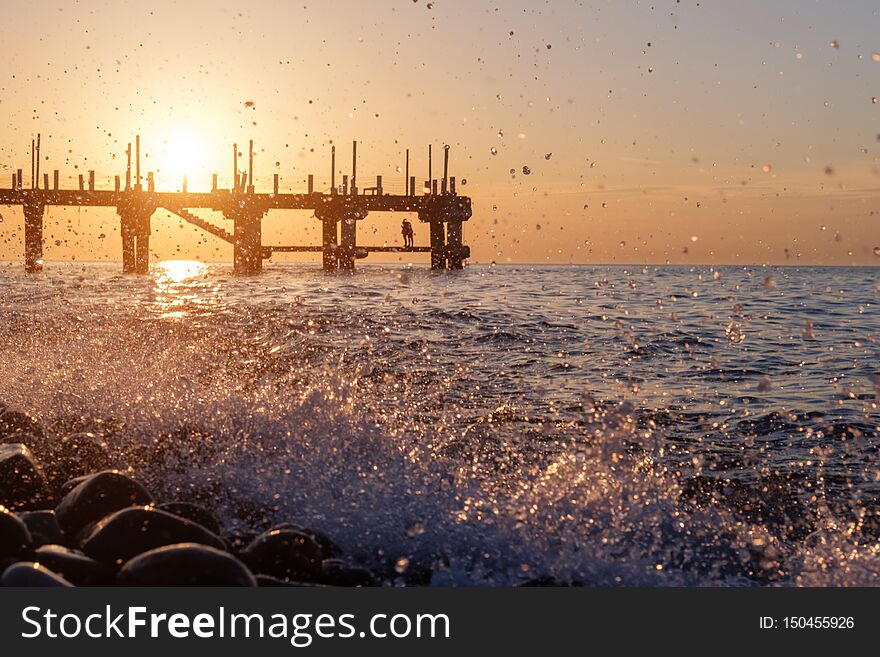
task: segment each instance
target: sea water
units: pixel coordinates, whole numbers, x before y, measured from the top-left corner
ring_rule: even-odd
[[[880,461],[880,357],[879,270],[875,268],[655,266],[471,266],[460,272],[433,272],[423,267],[360,265],[354,274],[326,274],[314,265],[269,264],[260,276],[234,277],[230,265],[171,261],[154,264],[148,276],[121,275],[116,264],[49,263],[41,274],[27,275],[19,263],[0,264],[0,402],[32,414],[56,433],[91,431],[105,444],[118,468],[129,469],[164,499],[193,500],[213,507],[229,531],[249,531],[288,521],[326,531],[360,564],[393,568],[402,583],[506,586],[527,583],[610,585],[880,585]]]

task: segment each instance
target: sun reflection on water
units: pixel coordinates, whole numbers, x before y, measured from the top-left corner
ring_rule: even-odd
[[[190,315],[201,306],[209,302],[215,287],[207,282],[208,264],[191,260],[168,260],[157,263],[155,270],[156,276],[153,292],[154,306],[162,319],[182,319]]]

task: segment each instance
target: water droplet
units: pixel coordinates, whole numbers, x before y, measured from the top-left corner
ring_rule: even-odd
[[[490,149],[490,153],[493,155],[497,155],[498,153],[498,152],[497,148],[493,147],[491,148]]]
[[[771,165],[767,164],[764,164],[762,167],[762,171],[765,173],[769,173],[771,170]]]
[[[405,557],[399,557],[395,563],[394,571],[399,574],[403,574],[407,569],[410,563],[409,559]]]
[[[531,171],[529,167],[527,166],[523,166],[522,169],[522,173],[525,175],[530,175]]]
[[[880,246],[875,246],[873,250],[874,255],[880,257]]]

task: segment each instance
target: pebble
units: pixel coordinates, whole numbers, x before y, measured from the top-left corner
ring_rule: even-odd
[[[240,560],[228,553],[215,548],[193,543],[183,543],[157,548],[143,553],[126,562],[119,573],[118,580],[121,585],[132,586],[144,586],[257,587],[257,582],[253,574]]]
[[[8,587],[72,587],[73,585],[68,581],[39,563],[33,562],[17,562],[5,569],[0,579],[0,585]]]
[[[23,556],[32,548],[32,537],[26,525],[20,518],[4,507],[0,506],[0,559]]]
[[[151,504],[155,501],[152,496],[142,485],[118,471],[105,471],[87,478],[65,495],[55,510],[58,521],[62,529],[69,537],[73,537],[89,525],[115,512],[128,507]]]
[[[314,539],[301,531],[290,529],[273,529],[259,536],[242,552],[242,558],[256,574],[269,575],[280,579],[301,582],[316,582],[320,580],[322,570],[322,550]]]
[[[33,553],[34,560],[54,572],[60,575],[76,586],[107,586],[113,583],[115,573],[113,569],[83,554],[60,545],[47,545],[37,548]]]
[[[158,505],[158,509],[191,521],[201,525],[213,533],[219,535],[222,530],[221,524],[217,519],[209,510],[202,506],[193,503],[177,501],[165,503]]]
[[[64,544],[64,537],[56,518],[54,511],[50,510],[41,510],[39,511],[24,511],[17,514],[27,527],[31,534],[34,547],[38,547],[47,544]]]
[[[84,553],[104,563],[120,565],[137,555],[159,547],[180,543],[197,543],[224,550],[226,546],[220,538],[200,525],[157,509],[146,507],[134,507],[118,511],[100,521],[86,539],[82,547]]]
[[[0,503],[11,509],[35,508],[47,497],[46,481],[40,466],[29,448],[21,443],[0,445]]]

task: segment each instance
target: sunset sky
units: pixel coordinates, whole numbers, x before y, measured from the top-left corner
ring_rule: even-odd
[[[329,143],[337,144],[339,173],[349,173],[351,140],[359,140],[359,180],[383,174],[388,192],[403,190],[404,149],[412,149],[412,172],[421,181],[427,174],[427,144],[435,144],[435,176],[442,143],[451,144],[451,170],[474,203],[474,215],[464,231],[475,262],[880,264],[880,133],[880,5],[875,1],[792,0],[723,2],[710,0],[491,2],[435,0],[191,2],[137,1],[5,3],[2,31],[4,61],[0,85],[0,185],[7,187],[17,166],[29,173],[31,137],[42,132],[44,171],[60,168],[64,185],[75,186],[76,175],[95,168],[99,186],[112,186],[112,175],[123,173],[126,142],[141,133],[145,170],[155,170],[158,189],[177,190],[185,173],[191,189],[209,189],[213,170],[229,185],[232,143],[255,139],[257,184],[268,190],[275,172],[286,189],[303,190],[308,172],[322,189],[329,185]],[[46,259],[119,259],[118,218],[110,211],[51,208],[46,219]],[[159,211],[153,217],[153,250],[156,258],[230,259],[231,247]],[[265,224],[265,243],[318,243],[320,224],[306,213],[271,213]],[[20,259],[22,232],[20,208],[2,207],[0,260]],[[361,225],[360,244],[399,243],[398,217],[376,215]],[[427,229],[416,224],[416,243],[427,243]]]

